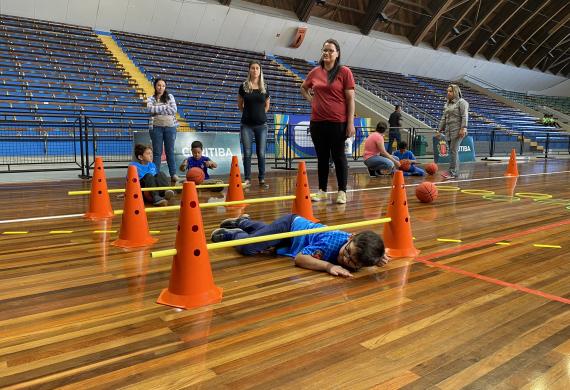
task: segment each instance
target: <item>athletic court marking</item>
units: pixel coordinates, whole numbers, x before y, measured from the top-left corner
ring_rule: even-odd
[[[0,224],[24,222],[29,222],[47,220],[63,219],[66,218],[83,217],[84,213],[79,214],[72,214],[41,217],[26,218],[20,219],[0,220]],[[497,177],[481,178],[450,181],[433,182],[433,184],[443,184],[439,187],[448,188],[446,189],[442,189],[442,191],[448,190],[454,186],[445,186],[445,183],[458,182],[469,182],[509,178],[504,176],[499,176]],[[375,191],[383,189],[391,189],[393,185],[387,186],[356,189],[348,189],[347,192],[370,191]],[[570,171],[556,171],[558,172],[536,173],[520,175],[518,177],[523,177],[543,175],[550,175],[564,173],[570,173]],[[413,187],[419,185],[417,184],[406,184],[405,187]],[[327,194],[335,194],[335,191],[328,191]],[[566,207],[570,210],[570,206]]]
[[[481,280],[494,284],[507,287],[555,301],[561,302],[566,304],[570,304],[570,299],[558,296],[541,291],[528,288],[521,285],[504,281],[494,278],[461,269],[451,266],[431,261],[433,259],[440,257],[462,252],[468,250],[481,247],[499,242],[550,229],[566,225],[570,225],[570,220],[565,220],[515,233],[510,234],[496,238],[487,239],[472,243],[458,246],[430,254],[417,257],[414,260],[433,267]]]

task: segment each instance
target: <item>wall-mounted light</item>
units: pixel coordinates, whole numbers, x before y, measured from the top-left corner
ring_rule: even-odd
[[[525,53],[529,52],[528,51],[527,47],[525,45],[521,45],[520,48],[521,51]]]
[[[488,44],[495,45],[497,43],[496,39],[492,36],[491,36],[488,41],[490,43]]]
[[[453,26],[452,31],[455,36],[460,35],[460,31],[455,27],[454,28]]]

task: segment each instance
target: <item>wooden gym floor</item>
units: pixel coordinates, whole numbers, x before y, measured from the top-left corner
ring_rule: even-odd
[[[394,259],[386,267],[364,269],[348,280],[294,267],[290,259],[267,255],[245,258],[229,249],[210,251],[215,284],[224,289],[223,303],[186,311],[155,304],[160,291],[168,286],[171,259],[150,259],[150,250],[174,248],[177,212],[148,214],[150,228],[161,241],[148,250],[124,251],[109,245],[117,236],[120,217],[106,224],[77,217],[42,219],[38,217],[80,214],[86,210],[87,197],[67,197],[67,191],[88,186],[77,181],[1,185],[0,233],[0,388],[155,389],[207,388],[216,389],[334,388],[339,389],[566,389],[570,388],[570,159],[519,163],[519,180],[503,178],[506,164],[464,164],[460,180],[441,184],[438,201],[421,205],[415,198],[413,185],[407,189],[414,241],[421,254],[415,259]],[[350,170],[348,204],[318,203],[313,212],[326,224],[338,224],[384,216],[390,192],[391,178],[369,178],[364,169]],[[268,191],[253,187],[245,193],[247,198],[293,194],[296,172],[271,172]],[[269,221],[290,210],[291,202],[251,205],[245,210],[255,218]],[[204,227],[208,235],[228,214],[224,208],[203,209]],[[200,192],[200,202],[222,201],[224,193]],[[316,172],[310,171],[311,188],[316,189]],[[109,188],[121,187],[123,181],[112,179]],[[122,202],[112,195],[114,209],[122,208]],[[530,199],[548,197],[528,193],[550,194],[545,203]],[[422,178],[406,178],[407,184],[418,184]],[[427,180],[439,182],[439,174]],[[30,220],[7,223],[15,218]]]

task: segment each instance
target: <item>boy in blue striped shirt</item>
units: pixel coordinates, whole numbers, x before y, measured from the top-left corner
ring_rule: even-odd
[[[388,262],[382,238],[377,234],[369,230],[352,235],[346,232],[338,230],[300,236],[287,239],[274,240],[240,246],[236,246],[237,251],[245,255],[254,255],[275,247],[277,255],[292,257],[298,267],[325,272],[335,276],[353,277],[352,273],[363,267],[384,265]],[[321,224],[312,222],[295,214],[288,214],[279,218],[270,224],[259,221],[251,220],[246,213],[237,218],[230,218],[223,221],[218,229],[212,232],[211,238],[212,242],[219,242],[316,228],[326,226]]]

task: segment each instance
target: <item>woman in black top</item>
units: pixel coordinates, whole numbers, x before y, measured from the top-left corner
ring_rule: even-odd
[[[256,152],[258,160],[258,176],[260,186],[267,187],[265,180],[265,157],[267,137],[268,130],[266,113],[269,109],[270,103],[270,96],[263,78],[263,74],[260,63],[256,61],[252,61],[249,65],[248,78],[239,86],[238,107],[242,111],[241,126],[241,141],[243,145],[243,157],[245,186],[249,186],[251,179],[251,167],[252,145],[255,136]]]

